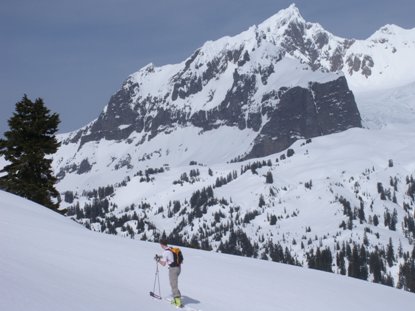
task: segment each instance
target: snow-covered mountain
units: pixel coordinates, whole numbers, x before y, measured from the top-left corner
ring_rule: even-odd
[[[343,39],[325,31],[320,24],[306,22],[294,4],[261,23],[238,35],[207,42],[190,57],[181,63],[159,67],[150,64],[128,77],[119,91],[114,94],[98,119],[78,131],[65,135],[61,138],[70,148],[62,148],[57,168],[62,176],[81,164],[91,152],[101,153],[107,142],[128,141],[140,150],[151,149],[139,155],[145,157],[150,154],[168,152],[167,148],[162,148],[150,141],[162,136],[193,130],[192,140],[203,140],[205,136],[221,145],[227,144],[230,140],[222,140],[222,130],[232,131],[239,148],[226,151],[227,157],[220,157],[219,161],[264,156],[284,150],[299,138],[310,138],[342,131],[352,127],[360,127],[362,118],[364,127],[378,127],[395,120],[397,113],[410,121],[414,115],[413,92],[409,98],[409,105],[393,105],[387,100],[377,101],[380,92],[390,94],[398,87],[413,90],[415,59],[409,56],[415,52],[415,30],[406,30],[394,25],[385,26],[366,40]],[[358,107],[364,114],[359,114],[350,87],[358,98]],[[89,152],[68,152],[68,149],[77,150],[89,149]],[[117,159],[133,156],[129,151]],[[96,158],[90,158],[90,165],[98,164]],[[103,159],[107,166],[115,160]],[[84,147],[89,142],[96,145]],[[135,163],[140,158],[131,158]]]
[[[182,63],[157,67],[151,64],[132,74],[112,97],[98,118],[78,131],[59,136],[63,144],[54,158],[54,169],[59,178],[58,189],[62,194],[61,206],[68,209],[68,215],[93,230],[145,240],[154,240],[165,234],[178,243],[194,247],[319,268],[372,281],[411,289],[404,281],[405,268],[414,257],[415,220],[414,215],[415,193],[414,128],[412,120],[415,116],[415,63],[415,29],[405,30],[388,24],[366,40],[343,39],[328,32],[318,24],[306,22],[293,4],[260,24],[238,35],[207,42]]]
[[[168,134],[180,128],[195,127],[201,132],[211,131],[224,126],[252,132],[250,146],[239,157],[248,158],[268,155],[285,149],[299,138],[309,138],[341,131],[353,127],[361,127],[360,116],[353,96],[342,73],[336,69],[329,71],[319,63],[331,62],[337,55],[315,55],[321,44],[321,26],[305,23],[296,7],[292,6],[261,24],[233,37],[225,37],[216,41],[206,43],[182,63],[158,67],[150,64],[128,77],[119,91],[114,94],[98,119],[66,139],[65,143],[77,143],[81,149],[85,143],[103,140],[128,140],[142,144],[162,133]]]
[[[153,288],[156,267],[152,257],[161,250],[158,244],[131,240],[91,232],[69,220],[39,205],[0,191],[0,294],[0,309],[9,311],[102,310],[141,310],[156,311],[173,310],[167,303],[152,299],[148,294]],[[218,311],[233,310],[297,310],[306,309],[312,311],[351,310],[387,310],[394,308],[409,311],[415,302],[413,294],[386,287],[336,275],[269,262],[190,249],[183,248],[185,259],[179,284],[185,304],[197,310],[214,310]],[[162,267],[160,271],[161,294],[166,297],[170,295],[167,273]]]

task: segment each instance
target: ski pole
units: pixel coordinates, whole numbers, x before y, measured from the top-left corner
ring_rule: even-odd
[[[159,273],[158,264],[156,261],[156,270],[154,284],[153,289],[153,293],[155,294],[156,289],[156,286],[158,282],[158,298],[161,298],[161,290],[160,286]],[[157,295],[154,295],[154,297],[155,296]]]

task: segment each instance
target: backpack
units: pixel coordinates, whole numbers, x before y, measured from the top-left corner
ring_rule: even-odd
[[[170,264],[170,267],[179,267],[183,262],[183,255],[180,249],[181,248],[175,247],[171,247],[169,250],[173,253],[174,261],[174,262]]]

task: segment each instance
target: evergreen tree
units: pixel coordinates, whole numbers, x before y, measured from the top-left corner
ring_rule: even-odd
[[[327,248],[321,251],[320,248],[317,248],[315,256],[313,250],[311,250],[311,253],[307,254],[308,264],[309,268],[325,271],[329,272],[333,272],[332,269],[332,256],[331,252],[329,248]]]
[[[389,229],[393,231],[396,231],[396,225],[398,221],[398,217],[396,209],[394,209],[393,214],[392,213]]]
[[[258,206],[261,207],[265,205],[266,204],[265,201],[264,197],[261,193],[259,200],[259,202]]]
[[[360,260],[359,258],[360,264],[360,279],[367,280],[369,275],[369,272],[367,264],[368,264],[368,257],[367,252],[364,246],[365,245],[361,245],[360,252]]]
[[[337,265],[339,269],[339,273],[342,275],[346,275],[345,259],[345,255],[344,251],[341,251],[337,253],[336,259]]]
[[[382,277],[382,272],[384,269],[383,263],[378,251],[374,251],[376,252],[371,253],[369,257],[369,265],[370,271],[373,275],[373,282],[376,283],[381,283]]]
[[[398,288],[402,288],[408,291],[415,293],[415,246],[412,252],[412,257],[407,259],[404,263],[400,265],[398,277],[398,282],[397,286]]]
[[[277,217],[275,215],[271,215],[270,220],[270,224],[271,226],[276,224],[277,222]]]
[[[395,258],[393,246],[391,237],[387,246],[386,256],[387,262],[390,268],[391,267],[393,266],[393,263],[396,259]]]
[[[380,195],[381,200],[386,200],[386,196],[382,183],[378,182],[380,183],[377,183],[377,188],[378,192]]]
[[[356,278],[361,278],[361,270],[360,272],[361,264],[361,259],[359,255],[359,250],[357,246],[354,243],[352,252],[349,258],[348,275],[348,276]]]
[[[25,94],[21,101],[16,104],[16,111],[8,122],[10,130],[4,133],[5,139],[0,139],[0,153],[8,162],[0,172],[6,174],[0,178],[0,188],[4,190],[26,198],[53,209],[59,208],[59,194],[54,186],[57,180],[52,171],[51,166],[52,159],[49,156],[55,153],[60,145],[56,139],[55,134],[60,121],[57,113],[51,114],[50,110],[45,107],[42,99],[38,98],[33,103]]]
[[[360,208],[359,208],[357,213],[361,224],[362,224],[366,221],[364,209],[364,204],[362,200],[360,202]]]
[[[274,180],[273,181],[273,176],[272,172],[268,171],[266,177],[266,183],[268,184],[272,184]]]
[[[378,226],[379,222],[379,219],[377,215],[375,214],[373,217],[373,222],[374,226]]]

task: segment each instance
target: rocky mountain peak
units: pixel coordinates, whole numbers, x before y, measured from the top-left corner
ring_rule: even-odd
[[[380,36],[391,36],[399,34],[406,31],[405,30],[405,29],[397,25],[393,24],[388,24],[382,27],[371,36],[374,37],[382,35]]]
[[[281,10],[260,24],[259,24],[258,28],[267,29],[270,31],[292,24],[305,24],[306,22],[302,16],[298,8],[295,4],[291,4],[288,8]]]

